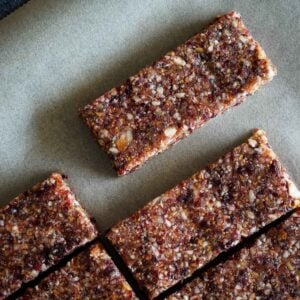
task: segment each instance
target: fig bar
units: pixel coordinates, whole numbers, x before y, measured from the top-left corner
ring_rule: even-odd
[[[248,299],[252,300],[257,299],[300,299],[300,280],[299,276],[300,266],[300,214],[296,213],[283,223],[276,227],[271,229],[267,234],[260,237],[252,247],[243,249],[238,253],[224,263],[215,268],[211,268],[200,277],[188,284],[180,291],[170,296],[168,300],[185,299]]]
[[[22,284],[36,278],[39,274],[55,264],[64,257],[78,247],[96,238],[97,232],[89,217],[76,199],[74,195],[65,181],[63,176],[55,172],[46,180],[36,185],[30,190],[20,195],[14,199],[6,206],[0,210],[0,299],[5,298],[20,288]]]
[[[119,175],[124,175],[134,170],[151,157],[163,151],[173,144],[191,133],[212,118],[243,101],[246,95],[254,93],[261,85],[271,80],[276,72],[274,67],[260,46],[252,37],[243,23],[239,14],[232,12],[217,19],[201,33],[196,35],[180,46],[167,54],[159,60],[128,79],[126,83],[107,92],[101,97],[79,111],[83,119],[91,130],[94,136],[100,145],[110,156]]]
[[[45,278],[36,286],[27,290],[21,299],[23,300],[40,299],[42,300],[47,299],[117,299],[123,300],[130,299],[137,299],[131,288],[101,245],[97,243],[75,257],[64,267]]]
[[[244,238],[256,232],[267,224],[271,222],[300,205],[300,193],[288,177],[286,172],[269,146],[264,132],[258,129],[248,141],[235,148],[217,161],[154,200],[132,216],[122,221],[111,229],[108,233],[108,237],[132,272],[141,287],[153,298],[179,281],[189,276],[195,271],[213,259],[222,252],[237,244]]]

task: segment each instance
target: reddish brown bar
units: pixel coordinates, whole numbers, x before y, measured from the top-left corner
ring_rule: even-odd
[[[0,210],[0,299],[3,299],[19,289],[23,283],[29,282],[35,278],[42,272],[54,265],[64,257],[78,247],[96,238],[97,232],[84,209],[82,208],[62,176],[58,173],[54,173],[46,180],[36,185],[30,190],[20,195],[14,199],[6,206]]]
[[[203,299],[248,299],[252,300],[257,299],[300,299],[300,279],[299,275],[300,267],[300,214],[296,213],[282,224],[270,230],[267,234],[260,237],[252,247],[243,249],[238,253],[224,263],[214,268],[210,269],[201,276],[185,286],[182,290],[168,297],[169,300],[184,299],[190,300]]]
[[[179,281],[190,276],[196,270],[209,262],[222,252],[237,244],[244,238],[256,232],[269,223],[273,221],[300,204],[300,194],[270,147],[264,132],[258,129],[248,141],[235,148],[217,161],[154,200],[138,212],[113,227],[108,234],[108,238],[116,248],[142,288],[153,298],[172,286]]]
[[[27,290],[21,299],[23,300],[66,299],[106,299],[123,300],[138,299],[125,279],[121,274],[111,259],[101,245],[97,243],[73,258],[65,267],[51,274],[43,280],[36,286]]]
[[[143,69],[137,74],[131,77],[122,85],[109,91],[80,111],[81,116],[92,132],[99,145],[109,154],[119,175],[127,174],[141,165],[151,157],[165,150],[204,124],[210,119],[222,113],[231,107],[241,103],[247,95],[255,92],[259,87],[272,79],[276,72],[274,67],[259,44],[255,41],[243,23],[239,14],[234,11],[217,19],[201,33],[196,35],[151,65]]]

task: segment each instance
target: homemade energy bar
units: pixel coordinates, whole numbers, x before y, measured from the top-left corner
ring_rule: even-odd
[[[296,213],[289,218],[284,223],[273,228],[266,234],[260,237],[252,247],[243,249],[230,259],[214,268],[209,269],[200,277],[187,284],[182,290],[172,295],[167,299],[171,300],[182,299],[186,300],[207,299],[248,299],[252,300],[257,299],[300,299],[300,214]]]
[[[10,203],[0,210],[0,299],[3,299],[19,289],[23,283],[29,282],[38,276],[39,274],[55,264],[68,254],[78,247],[96,238],[97,232],[89,217],[76,199],[74,195],[65,181],[63,176],[55,172],[46,180],[36,185],[30,190],[13,199]]]
[[[189,276],[195,271],[212,260],[222,252],[237,244],[244,238],[256,232],[269,223],[280,217],[300,204],[300,193],[288,177],[287,173],[268,144],[265,134],[262,130],[258,130],[246,142],[237,147],[215,162],[154,200],[130,217],[120,222],[109,231],[107,236],[131,271],[141,287],[153,298],[172,286],[179,281]]]
[[[118,300],[137,299],[133,291],[125,279],[121,274],[111,259],[101,245],[97,243],[73,258],[65,267],[51,274],[45,278],[36,286],[27,290],[21,299],[26,300],[66,299],[110,299]]]
[[[131,77],[122,85],[109,91],[93,102],[80,110],[81,116],[92,132],[99,145],[109,154],[119,175],[127,174],[141,165],[152,156],[156,155],[200,127],[210,119],[222,113],[226,110],[241,103],[247,95],[255,92],[259,87],[272,79],[276,72],[274,67],[259,44],[255,41],[243,23],[239,14],[235,12],[231,12],[217,19],[201,33],[196,35],[174,50],[168,53],[156,62],[140,71],[137,75]]]

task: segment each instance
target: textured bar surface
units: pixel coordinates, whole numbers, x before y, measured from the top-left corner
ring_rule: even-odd
[[[14,199],[6,206],[0,210],[0,300],[19,289],[22,284],[34,279],[42,272],[55,264],[68,254],[78,247],[95,238],[97,233],[87,214],[76,199],[74,195],[60,174],[54,173],[46,180],[36,185],[30,190],[20,195]]]
[[[163,151],[173,144],[194,131],[210,119],[220,114],[229,108],[242,102],[246,95],[254,93],[261,85],[272,79],[276,71],[260,46],[252,37],[243,23],[239,14],[232,12],[217,19],[201,33],[196,35],[151,65],[143,69],[136,75],[129,78],[126,83],[107,92],[102,96],[82,109],[80,113],[99,144],[110,156],[119,175],[123,175],[132,171],[151,157]]]
[[[122,300],[133,299],[137,299],[131,288],[119,271],[99,242],[73,258],[65,267],[51,274],[40,282],[36,287],[27,290],[21,299],[23,300],[40,299],[99,299],[118,299]]]
[[[188,300],[205,299],[248,299],[252,300],[257,299],[300,299],[300,214],[296,213],[282,224],[273,228],[266,234],[260,237],[252,247],[243,249],[224,263],[210,269],[201,276],[185,286],[182,290],[168,297],[169,300],[184,299]]]
[[[210,261],[223,251],[228,249],[240,242],[242,238],[254,233],[267,224],[299,205],[299,199],[300,195],[294,184],[288,179],[286,172],[269,146],[264,131],[257,130],[247,142],[240,145],[212,164],[154,200],[139,211],[115,226],[108,233],[108,237],[132,272],[142,288],[146,290],[151,298],[164,291],[179,281],[189,276],[196,270]]]

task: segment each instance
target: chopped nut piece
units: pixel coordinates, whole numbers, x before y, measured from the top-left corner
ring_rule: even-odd
[[[240,41],[242,41],[244,43],[248,42],[247,41],[247,37],[246,37],[242,35],[239,37]]]
[[[251,139],[249,139],[249,142],[248,140],[250,146],[254,148],[257,146],[257,142],[255,140]]]
[[[21,300],[68,299],[104,299],[124,300],[137,299],[133,291],[104,249],[100,243],[91,246],[76,256],[63,268],[49,275],[41,281],[38,285],[33,288],[29,288],[21,298]]]
[[[204,49],[200,47],[198,47],[194,50],[199,53],[200,53],[204,51]]]
[[[151,103],[155,106],[158,106],[162,103],[159,101],[154,101]]]
[[[259,48],[261,49],[258,49],[258,58],[261,60],[266,58],[266,55],[263,49]]]
[[[276,72],[275,68],[266,56],[260,46],[249,33],[243,23],[239,14],[233,12],[218,18],[201,33],[196,35],[151,65],[143,69],[137,74],[129,78],[126,83],[108,92],[80,110],[81,116],[91,130],[100,146],[109,154],[119,175],[124,175],[132,171],[140,166],[151,157],[165,150],[175,143],[191,133],[212,118],[241,103],[247,95],[255,92],[259,87],[272,79]],[[133,129],[133,142],[123,151],[115,151],[114,141],[129,127]],[[168,139],[163,133],[164,129],[176,126],[178,133],[174,139]],[[107,137],[102,137],[98,132],[103,129],[109,131]],[[181,115],[180,119],[173,115],[176,110]],[[154,108],[159,105],[160,111]]]
[[[180,93],[176,93],[175,96],[178,98],[184,98],[186,94],[187,93],[181,92]]]
[[[180,57],[174,57],[174,62],[179,65],[184,66],[186,65],[186,62]]]
[[[164,91],[163,87],[159,86],[157,89],[157,93],[161,96],[163,95]]]
[[[254,193],[253,190],[250,190],[249,193],[249,199],[250,203],[253,203],[254,202],[256,198]]]
[[[251,147],[248,141],[237,147],[217,161],[154,200],[132,216],[122,221],[111,229],[107,236],[118,251],[138,282],[141,288],[146,290],[151,299],[155,297],[181,280],[188,277],[196,270],[209,262],[221,253],[238,244],[242,239],[256,232],[268,224],[294,208],[297,199],[290,195],[288,186],[289,178],[268,143],[263,131],[257,130],[251,138],[256,144],[255,148]]]
[[[174,113],[173,117],[178,120],[181,120],[181,117],[179,113],[177,112],[175,113]]]
[[[115,155],[119,153],[119,150],[117,148],[113,147],[112,146],[109,150],[109,152],[110,152]]]
[[[300,267],[299,263],[300,255],[300,251],[295,242],[300,238],[300,214],[296,212],[283,223],[273,228],[265,234],[261,236],[251,248],[244,248],[228,260],[207,271],[198,278],[189,283],[179,291],[166,298],[169,300],[186,299],[300,299],[300,280],[299,273]]]
[[[236,20],[232,20],[234,21],[232,23],[234,27],[238,27],[238,20],[234,19]]]
[[[128,120],[132,120],[133,119],[133,115],[129,113],[127,113],[127,118]]]
[[[6,206],[0,210],[0,222],[4,225],[0,227],[0,299],[4,299],[19,289],[21,285],[34,279],[42,272],[59,262],[60,260],[80,246],[96,238],[97,232],[88,215],[80,205],[75,196],[61,175],[55,172],[46,180],[36,185],[30,190],[20,195],[14,199]]]
[[[120,150],[121,152],[124,151],[128,147],[131,142],[133,138],[132,134],[132,130],[130,129],[129,129],[124,132],[123,132],[119,138],[115,143],[117,147],[118,151],[117,154]]]
[[[255,219],[255,216],[253,212],[249,210],[245,213],[247,213],[247,217],[250,219]]]
[[[166,128],[164,131],[164,133],[167,137],[171,138],[175,135],[177,130],[176,129],[175,127],[168,127],[170,128]]]
[[[291,197],[299,199],[298,200],[298,205],[295,206],[299,206],[300,194],[300,192],[295,185],[291,180],[288,180],[288,187],[289,193]]]
[[[213,50],[214,45],[212,44],[210,44],[208,48],[208,52],[212,52]]]

